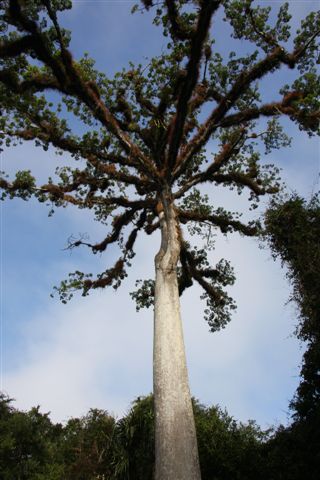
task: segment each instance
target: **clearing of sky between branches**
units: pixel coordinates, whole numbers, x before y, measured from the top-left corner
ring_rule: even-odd
[[[212,188],[224,186],[237,192],[248,191],[250,208],[255,208],[260,196],[277,193],[280,188],[279,170],[263,160],[272,150],[288,146],[291,142],[284,127],[289,119],[310,135],[319,134],[319,103],[320,84],[317,68],[319,57],[320,13],[311,13],[302,21],[299,29],[291,35],[289,3],[280,4],[276,13],[254,1],[216,0],[143,0],[132,9],[139,14],[151,9],[154,24],[162,29],[165,43],[162,54],[149,60],[147,65],[130,65],[111,78],[95,69],[93,60],[87,55],[79,59],[74,58],[69,48],[71,34],[59,25],[64,11],[73,5],[67,0],[1,0],[0,5],[0,108],[0,142],[6,147],[30,140],[45,151],[52,147],[60,154],[67,153],[74,159],[74,167],[60,166],[46,184],[38,184],[31,171],[18,171],[14,180],[1,173],[2,199],[18,197],[27,200],[32,197],[56,207],[72,206],[90,210],[98,221],[105,225],[106,235],[103,240],[92,244],[84,237],[70,239],[68,248],[86,246],[94,253],[104,253],[111,244],[118,244],[120,256],[95,278],[91,274],[75,271],[57,289],[64,303],[78,290],[85,296],[93,289],[120,286],[134,257],[134,247],[139,233],[152,234],[159,229],[161,233],[161,247],[155,259],[156,279],[143,281],[138,291],[132,294],[139,307],[155,305],[155,318],[175,316],[179,308],[178,297],[195,282],[202,287],[206,318],[212,331],[225,327],[235,306],[225,289],[234,282],[233,269],[225,259],[213,266],[208,262],[207,253],[213,246],[213,233],[216,229],[224,234],[235,232],[248,236],[257,236],[262,228],[258,221],[242,222],[238,214],[224,209],[222,205],[212,206],[201,188],[204,184]],[[215,49],[215,21],[224,21],[227,32],[232,31],[233,43],[240,48],[224,56]],[[282,69],[290,70],[290,84],[269,83],[268,96],[274,91],[272,101],[266,100],[261,83],[268,76],[275,74]],[[156,479],[199,478],[197,462],[185,472],[163,473],[156,461]],[[203,240],[203,248],[191,245],[189,238],[193,235]]]

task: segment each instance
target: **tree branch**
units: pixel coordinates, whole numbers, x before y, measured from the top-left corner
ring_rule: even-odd
[[[93,244],[79,240],[74,242],[70,242],[68,246],[69,249],[80,246],[80,245],[84,245],[92,249],[93,253],[105,251],[108,246],[109,245],[119,240],[119,238],[123,228],[129,224],[133,220],[136,213],[140,208],[136,207],[125,211],[124,213],[115,217],[112,226],[112,231],[103,241],[99,243]],[[140,216],[139,228],[137,227],[133,231],[138,231],[143,225],[145,221],[145,211],[142,216]],[[132,249],[135,239],[134,235],[128,239],[130,249]]]
[[[49,194],[51,200],[67,202],[79,206],[91,208],[97,205],[122,207],[134,210],[148,209],[153,211],[157,202],[154,198],[147,198],[143,200],[129,200],[123,196],[111,196],[107,197],[88,195],[82,199],[71,196],[70,192],[77,191],[79,186],[92,186],[96,188],[103,187],[103,182],[105,183],[106,179],[101,180],[88,176],[87,172],[83,171],[78,173],[73,182],[68,184],[60,185],[50,183],[37,187],[29,183],[18,181],[10,182],[0,177],[0,187],[11,195],[16,196],[22,192],[32,195],[38,195]]]
[[[245,10],[246,14],[249,16],[251,23],[252,27],[256,34],[262,38],[267,44],[273,47],[279,47],[279,45],[275,39],[269,35],[262,31],[257,26],[254,18],[252,9],[248,6],[247,6]]]
[[[237,231],[247,236],[255,236],[258,232],[258,228],[248,225],[244,224],[240,221],[234,220],[226,215],[207,215],[196,212],[188,211],[180,209],[176,209],[181,223],[186,223],[190,221],[201,222],[207,222],[215,226],[219,227],[222,233],[226,233],[232,231]]]
[[[0,71],[0,81],[8,87],[13,93],[22,94],[28,91],[36,92],[40,92],[46,90],[55,90],[65,93],[68,93],[67,90],[63,91],[61,86],[53,76],[47,75],[36,75],[31,78],[27,80],[19,81],[17,76],[12,70],[8,69],[4,69]]]
[[[61,37],[60,39],[63,64],[59,58],[53,56],[50,50],[47,39],[40,31],[36,23],[25,16],[21,9],[19,0],[10,0],[9,12],[13,19],[19,23],[25,30],[29,32],[34,39],[34,50],[40,60],[46,65],[50,67],[57,79],[61,87],[62,92],[77,96],[90,110],[95,118],[96,118],[112,133],[116,136],[127,153],[134,155],[140,164],[143,164],[151,177],[158,178],[158,172],[152,160],[144,154],[138,146],[132,142],[130,138],[120,127],[118,123],[107,107],[102,101],[90,84],[82,79],[73,62],[71,54],[65,49]]]
[[[171,26],[170,32],[173,39],[182,40],[182,41],[186,40],[190,40],[195,34],[195,29],[190,28],[190,29],[185,28],[179,16],[175,1],[176,0],[164,0],[167,8],[168,16]]]
[[[140,165],[130,161],[131,160],[120,156],[105,155],[101,152],[94,152],[87,149],[70,137],[63,137],[59,131],[53,126],[47,122],[43,121],[39,115],[28,114],[30,120],[37,125],[37,128],[29,128],[24,130],[12,132],[6,132],[13,135],[26,140],[38,139],[50,143],[55,147],[74,154],[79,154],[90,163],[102,172],[107,174],[109,178],[128,184],[133,184],[140,188],[140,191],[148,191],[155,185],[152,180],[145,179],[119,171],[115,167],[114,163],[127,166],[133,166],[141,170]],[[112,165],[107,165],[100,159],[111,161]]]
[[[229,184],[235,184],[241,186],[247,186],[251,191],[255,193],[255,195],[259,196],[263,195],[267,193],[277,193],[279,189],[276,187],[263,188],[258,182],[243,173],[237,172],[232,172],[225,174],[214,174],[210,179],[218,183]]]
[[[0,58],[6,58],[15,57],[23,53],[27,53],[29,50],[34,49],[35,41],[32,35],[26,35],[18,39],[6,42],[0,39]]]
[[[239,151],[239,146],[244,138],[247,130],[243,127],[239,129],[239,134],[233,142],[228,143],[223,146],[219,154],[215,156],[214,160],[205,171],[198,174],[190,177],[179,190],[175,193],[174,197],[175,199],[180,198],[191,188],[197,184],[212,180],[212,176],[221,169],[222,166],[226,164],[231,157]],[[178,174],[174,172],[174,177],[177,178]]]
[[[298,100],[303,100],[306,95],[302,92],[290,92],[283,98],[282,102],[276,102],[263,105],[258,108],[250,108],[241,112],[227,116],[220,122],[220,127],[225,128],[233,126],[259,118],[261,116],[269,116],[286,115],[295,119],[300,123],[304,125],[309,124],[309,128],[316,129],[319,124],[320,112],[316,111],[308,113],[303,112],[293,106],[292,103]]]
[[[213,111],[205,123],[201,125],[197,133],[182,151],[176,162],[178,166],[176,176],[180,176],[185,171],[190,160],[193,156],[201,150],[215,130],[220,126],[226,114],[235,104],[235,103],[247,89],[253,81],[260,79],[272,70],[278,68],[284,63],[293,68],[301,54],[295,53],[291,55],[287,54],[282,47],[276,47],[273,51],[255,65],[248,71],[242,71],[225,97],[220,102],[218,106]]]
[[[203,269],[197,268],[197,261],[189,250],[184,242],[181,247],[180,259],[185,276],[184,282],[186,283],[185,288],[192,282],[192,278],[196,280],[200,285],[209,295],[212,298],[218,303],[220,299],[220,295],[218,291],[209,283],[204,278],[214,278],[218,277],[219,273],[216,269],[209,268]]]
[[[188,104],[198,80],[200,63],[201,59],[203,46],[206,39],[208,31],[210,27],[211,19],[214,13],[220,5],[221,1],[208,0],[202,3],[201,9],[199,14],[197,27],[191,41],[191,50],[185,76],[177,103],[176,113],[169,127],[169,145],[166,163],[169,175],[174,167],[183,134],[184,127],[188,111]]]

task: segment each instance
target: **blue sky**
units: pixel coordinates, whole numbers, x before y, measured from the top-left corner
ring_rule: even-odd
[[[133,399],[152,390],[152,310],[137,313],[128,293],[133,290],[135,279],[153,277],[153,258],[158,248],[158,237],[141,237],[129,277],[120,290],[96,292],[86,298],[78,296],[66,306],[50,298],[53,285],[57,285],[70,271],[103,269],[113,254],[92,257],[88,251],[81,250],[70,253],[63,250],[69,235],[88,231],[92,240],[105,237],[104,229],[83,212],[72,208],[62,209],[48,219],[48,210],[41,204],[16,200],[1,204],[1,277],[2,361],[1,388],[15,399],[17,407],[26,409],[39,404],[43,411],[51,411],[52,419],[61,421],[85,413],[91,407],[104,408],[119,416],[124,413]],[[236,269],[237,281],[231,292],[239,306],[231,323],[221,332],[212,335],[202,317],[203,307],[199,299],[200,292],[194,287],[182,299],[182,312],[192,394],[206,404],[219,404],[238,420],[256,419],[263,426],[287,421],[289,402],[298,383],[299,364],[302,351],[292,334],[296,320],[294,305],[285,305],[291,291],[280,265],[272,260],[268,251],[259,249],[258,241],[234,236],[227,239],[218,238],[215,261],[222,257],[228,258]],[[130,61],[148,63],[147,57],[160,53],[164,42],[159,33],[150,23],[150,15],[129,15],[133,1],[75,1],[74,9],[61,15],[62,23],[73,31],[71,48],[76,59],[86,51],[97,60],[97,68],[111,75]],[[289,189],[308,196],[319,188],[319,142],[306,136],[290,125],[293,142],[292,147],[282,152],[273,152],[268,161],[283,167],[283,176]],[[43,182],[65,158],[55,156],[53,150],[46,153],[30,144],[7,150],[1,156],[1,170],[32,169]],[[231,208],[246,208],[246,200],[219,189],[212,200]],[[318,2],[290,1],[294,25],[310,10],[318,8]],[[224,24],[217,25],[218,45],[230,47]],[[277,99],[278,86],[266,79],[267,94],[273,86]],[[278,76],[288,75],[288,69]]]

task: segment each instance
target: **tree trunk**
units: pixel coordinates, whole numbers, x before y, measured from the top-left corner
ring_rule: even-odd
[[[180,306],[177,276],[177,264],[180,252],[180,239],[178,226],[173,206],[169,205],[160,215],[162,240],[160,249],[155,259],[156,276],[155,289],[154,330],[154,390],[155,412],[155,449],[156,453],[155,480],[200,480],[200,473],[195,425],[189,388],[180,310]]]

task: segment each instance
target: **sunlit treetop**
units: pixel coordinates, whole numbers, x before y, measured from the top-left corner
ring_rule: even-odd
[[[211,205],[201,190],[202,184],[223,185],[240,193],[244,190],[250,191],[251,208],[255,208],[261,195],[277,193],[280,186],[277,169],[261,161],[272,150],[290,145],[290,140],[281,124],[282,118],[288,118],[311,136],[319,133],[319,102],[320,84],[316,68],[319,58],[320,13],[311,13],[301,23],[300,29],[292,35],[288,2],[281,5],[274,20],[270,7],[257,6],[253,1],[211,0],[142,1],[132,9],[138,13],[150,9],[154,14],[154,24],[162,29],[167,42],[162,54],[151,59],[147,66],[131,64],[112,77],[97,71],[88,55],[76,60],[69,51],[70,34],[58,24],[63,11],[72,6],[70,1],[3,0],[0,11],[0,88],[1,108],[0,131],[1,143],[8,146],[30,140],[45,150],[53,146],[58,153],[68,152],[75,161],[74,167],[62,166],[46,184],[40,186],[30,171],[18,171],[15,179],[9,180],[4,174],[0,181],[4,197],[29,199],[33,195],[40,201],[52,203],[56,207],[69,204],[92,211],[96,219],[106,225],[108,234],[101,242],[91,244],[84,238],[70,240],[70,248],[86,245],[95,253],[105,251],[110,244],[119,243],[120,255],[116,263],[96,277],[76,271],[59,288],[62,300],[66,301],[78,288],[85,295],[92,289],[120,284],[134,255],[134,245],[139,232],[150,234],[160,228],[159,215],[170,204],[174,204],[181,241],[179,284],[181,293],[195,281],[203,288],[207,306],[205,314],[213,331],[227,323],[234,304],[223,288],[234,281],[233,270],[224,259],[212,268],[207,259],[208,244],[205,248],[194,248],[183,238],[184,224],[191,233],[210,240],[212,230],[217,229],[225,234],[235,231],[251,236],[259,232],[258,222],[242,223],[237,214]],[[231,51],[226,59],[215,47],[215,20],[222,11],[225,28],[233,32],[233,45],[239,44],[238,52]],[[293,70],[292,83],[274,87],[274,102],[265,101],[260,80],[281,69]],[[151,304],[154,283],[148,280],[134,296],[140,306]]]

